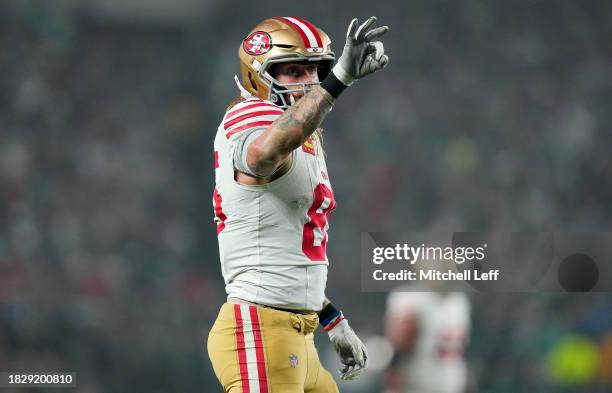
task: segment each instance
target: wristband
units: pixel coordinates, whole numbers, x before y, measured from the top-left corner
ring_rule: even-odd
[[[324,89],[336,100],[340,94],[348,87],[340,81],[333,72],[330,72],[328,76],[321,82],[320,86]]]
[[[319,314],[320,323],[324,330],[328,332],[332,329],[343,320],[345,319],[342,311],[334,307],[332,303],[327,304]]]

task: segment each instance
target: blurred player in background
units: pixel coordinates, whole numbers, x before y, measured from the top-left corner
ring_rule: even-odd
[[[336,65],[329,36],[309,22],[296,16],[266,19],[248,34],[239,48],[242,76],[241,83],[235,78],[242,95],[230,105],[218,129],[214,144],[216,185],[213,198],[222,270],[228,296],[208,337],[208,351],[215,373],[226,392],[322,393],[339,391],[332,377],[320,364],[312,336],[320,320],[342,362],[342,379],[355,379],[367,367],[367,351],[340,311],[325,298],[328,263],[326,252],[329,215],[336,205],[325,162],[319,126],[342,91],[358,79],[383,68],[389,62],[379,38],[388,31],[387,27],[372,28],[374,16],[361,24],[355,19],[350,23],[343,52]]]
[[[424,292],[406,292],[415,291],[414,287],[398,288],[398,292],[393,292],[388,296],[385,332],[387,338],[393,346],[395,355],[384,377],[385,393],[464,393],[469,391],[468,374],[464,351],[469,336],[470,326],[470,304],[467,295],[461,292],[449,292],[441,291],[429,283],[423,286]]]

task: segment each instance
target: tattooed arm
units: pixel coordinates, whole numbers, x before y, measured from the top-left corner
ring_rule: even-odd
[[[247,154],[247,163],[253,172],[263,177],[271,176],[290,157],[290,153],[303,144],[306,140],[319,126],[334,102],[334,98],[323,88],[316,86],[302,97],[297,103],[290,107],[259,136],[249,146]]]
[[[360,25],[356,18],[351,21],[347,34],[345,45],[341,56],[329,75],[317,86],[307,93],[295,104],[290,107],[258,137],[250,144],[247,153],[246,162],[252,172],[264,178],[272,175],[285,164],[290,162],[291,152],[302,144],[318,127],[340,93],[355,81],[384,68],[388,62],[388,58],[384,53],[384,46],[378,39],[388,31],[387,26],[370,29],[377,17],[371,17]],[[290,74],[293,78],[298,74]]]

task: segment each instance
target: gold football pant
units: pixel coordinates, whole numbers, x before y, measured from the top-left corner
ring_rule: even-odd
[[[318,324],[318,317],[315,313],[304,315],[251,305],[225,303],[222,307],[213,327],[208,336],[207,349],[214,371],[222,386],[225,393],[338,393],[338,388],[330,373],[321,364],[314,343],[314,332]]]

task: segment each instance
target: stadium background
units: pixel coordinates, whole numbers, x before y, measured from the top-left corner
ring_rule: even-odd
[[[236,49],[246,32],[260,20],[275,15],[302,15],[328,32],[339,55],[349,17],[376,15],[392,29],[384,41],[392,62],[385,72],[362,81],[344,95],[326,121],[325,149],[339,207],[332,217],[329,253],[331,260],[328,295],[343,308],[359,334],[375,344],[382,331],[384,294],[363,294],[357,281],[359,231],[528,231],[532,230],[607,231],[611,227],[612,171],[610,120],[612,92],[612,3],[605,1],[427,1],[390,3],[361,1],[316,2],[280,7],[277,2],[124,0],[4,1],[0,5],[0,370],[67,370],[78,372],[79,392],[217,392],[218,388],[204,350],[204,340],[224,296],[212,212],[212,139],[226,105],[237,92],[232,79],[238,68]],[[612,300],[610,294],[473,295],[473,330],[468,356],[480,392],[609,392],[612,385]],[[344,392],[379,392],[381,361],[361,383],[340,385]],[[330,370],[336,364],[326,338],[320,335],[318,348]]]

